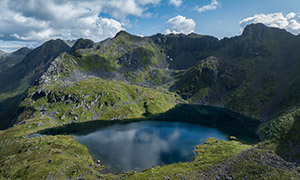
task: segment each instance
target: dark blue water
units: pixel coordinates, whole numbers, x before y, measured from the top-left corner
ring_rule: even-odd
[[[145,121],[143,122],[135,122],[127,124],[117,124],[102,128],[87,134],[75,134],[75,139],[79,142],[87,147],[94,159],[99,159],[101,163],[111,168],[113,172],[119,173],[121,172],[147,169],[159,165],[193,160],[195,156],[195,146],[199,144],[203,144],[206,139],[210,137],[226,140],[227,135],[216,129],[192,124],[173,122]]]

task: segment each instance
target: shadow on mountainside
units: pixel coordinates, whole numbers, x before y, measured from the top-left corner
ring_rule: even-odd
[[[23,100],[24,94],[22,93],[6,99],[0,102],[0,130],[3,130],[8,128],[11,126],[12,126],[19,114],[19,110],[20,110],[18,107],[20,103]]]
[[[215,128],[231,136],[235,136],[239,140],[246,143],[252,144],[257,143],[259,139],[256,133],[258,127],[260,123],[260,121],[239,114],[222,108],[207,106],[195,105],[181,104],[168,111],[164,113],[156,115],[151,115],[146,118],[136,119],[108,121],[103,120],[99,120],[81,123],[74,123],[59,127],[44,130],[39,133],[46,134],[54,135],[61,134],[73,134],[77,133],[84,134],[95,131],[100,128],[105,127],[112,125],[116,123],[128,123],[132,122],[149,120],[160,121],[187,122],[186,123],[198,124],[209,127]]]

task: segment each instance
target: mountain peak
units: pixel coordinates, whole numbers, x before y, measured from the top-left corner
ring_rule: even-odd
[[[275,36],[283,36],[281,35],[290,36],[294,36],[289,32],[284,29],[277,28],[273,27],[269,27],[261,23],[257,23],[255,24],[251,24],[246,26],[243,31],[242,36],[251,36],[255,38],[264,36],[268,35]]]
[[[269,28],[265,25],[261,23],[255,23],[257,24],[252,24],[248,25],[245,27],[242,35],[245,36],[249,36],[255,34],[261,34],[267,31]]]
[[[123,30],[119,31],[113,39],[120,39],[124,40],[125,39],[135,40],[139,40],[142,38],[139,36],[133,35]]]
[[[23,47],[12,53],[14,55],[25,55],[27,54],[32,50],[26,47]]]
[[[44,47],[54,47],[56,48],[57,47],[65,46],[63,47],[68,46],[63,40],[58,38],[59,39],[51,40],[50,40],[46,42],[36,49]]]
[[[120,31],[116,34],[114,38],[121,36],[133,36],[131,34],[123,30]]]

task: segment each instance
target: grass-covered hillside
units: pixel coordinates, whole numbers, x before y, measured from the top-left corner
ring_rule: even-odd
[[[174,93],[153,89],[116,81],[111,81],[95,77],[89,77],[85,75],[79,79],[73,78],[74,74],[79,74],[80,70],[85,71],[80,64],[78,59],[63,53],[60,57],[55,59],[46,72],[39,80],[37,84],[29,89],[19,107],[20,114],[15,122],[15,126],[4,131],[0,131],[0,160],[1,164],[0,173],[0,179],[47,179],[51,178],[66,179],[74,179],[79,178],[94,179],[105,177],[111,179],[117,177],[112,174],[107,174],[104,166],[94,162],[86,148],[68,135],[46,136],[31,138],[27,135],[52,127],[55,127],[70,123],[76,123],[93,120],[105,120],[130,119],[137,118],[144,119],[148,116],[152,116],[166,111],[172,108],[177,104],[184,101],[179,96]],[[147,111],[144,104],[147,103]],[[60,69],[64,69],[64,71],[57,71]]]
[[[299,141],[300,124],[299,105],[300,69],[299,36],[295,36],[283,30],[267,27],[261,24],[254,24],[246,27],[242,35],[231,38],[218,39],[213,37],[194,34],[187,35],[179,34],[164,35],[160,34],[148,37],[138,37],[122,31],[113,38],[97,43],[87,39],[80,39],[75,42],[59,40],[52,40],[29,52],[25,51],[26,55],[21,61],[0,72],[0,130],[0,163],[0,179],[177,179],[299,179],[300,146]],[[190,108],[205,114],[203,122],[220,129],[240,127],[235,131],[243,135],[254,133],[257,124],[262,122],[257,132],[261,142],[249,146],[237,141],[223,141],[210,138],[202,145],[197,146],[196,151],[197,155],[193,161],[155,167],[139,172],[129,172],[117,175],[112,173],[100,163],[95,163],[85,146],[81,145],[69,135],[58,135],[31,137],[33,133],[67,124],[98,120],[108,121],[119,120],[147,120],[147,118],[168,119],[170,114],[175,114],[184,121],[181,117],[190,112]],[[233,122],[224,117],[221,121],[215,122],[208,117],[208,111],[195,108],[191,105],[182,112],[174,111],[181,104],[213,105],[234,111],[237,117],[239,113],[259,119],[246,118]],[[255,126],[244,129],[245,124],[255,124]]]

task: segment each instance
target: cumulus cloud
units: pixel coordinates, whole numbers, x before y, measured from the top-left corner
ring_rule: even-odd
[[[294,18],[296,15],[294,12],[292,12],[286,15],[287,20],[288,19]]]
[[[289,23],[288,27],[286,28],[295,34],[299,34],[300,32],[300,23],[295,20],[290,20]]]
[[[250,17],[243,19],[240,23],[240,25],[244,28],[246,25],[254,23],[262,23],[270,27],[274,27],[282,29],[285,29],[290,32],[296,35],[300,33],[300,25],[298,21],[294,19],[296,16],[296,15],[293,11],[285,16],[281,13],[261,14],[257,14],[252,17]]]
[[[151,4],[156,5],[160,3],[160,0],[138,0],[138,3],[142,5],[144,5]]]
[[[202,13],[203,12],[217,9],[217,8],[219,4],[220,3],[216,0],[212,0],[210,4],[200,7],[196,7],[195,9],[198,13]]]
[[[187,34],[194,32],[194,31],[196,24],[194,20],[192,19],[187,19],[186,17],[179,15],[178,16],[171,18],[166,22],[169,26],[169,28],[163,33],[167,34],[171,34],[170,33],[176,34],[180,33]]]
[[[112,0],[108,1],[98,0],[87,0],[83,1],[67,0],[29,0],[31,1],[16,0],[12,1],[4,0],[0,2],[0,39],[2,44],[9,41],[24,41],[23,45],[29,42],[33,44],[38,44],[49,39],[60,38],[66,39],[89,38],[95,41],[99,41],[115,35],[119,30],[125,30],[126,25],[128,22],[128,16],[146,17],[150,14],[147,11],[149,5],[156,5],[160,3],[160,0]],[[103,14],[109,15],[112,18],[102,17]]]
[[[173,5],[177,7],[181,6],[182,2],[182,0],[170,0],[169,3],[169,4]]]

